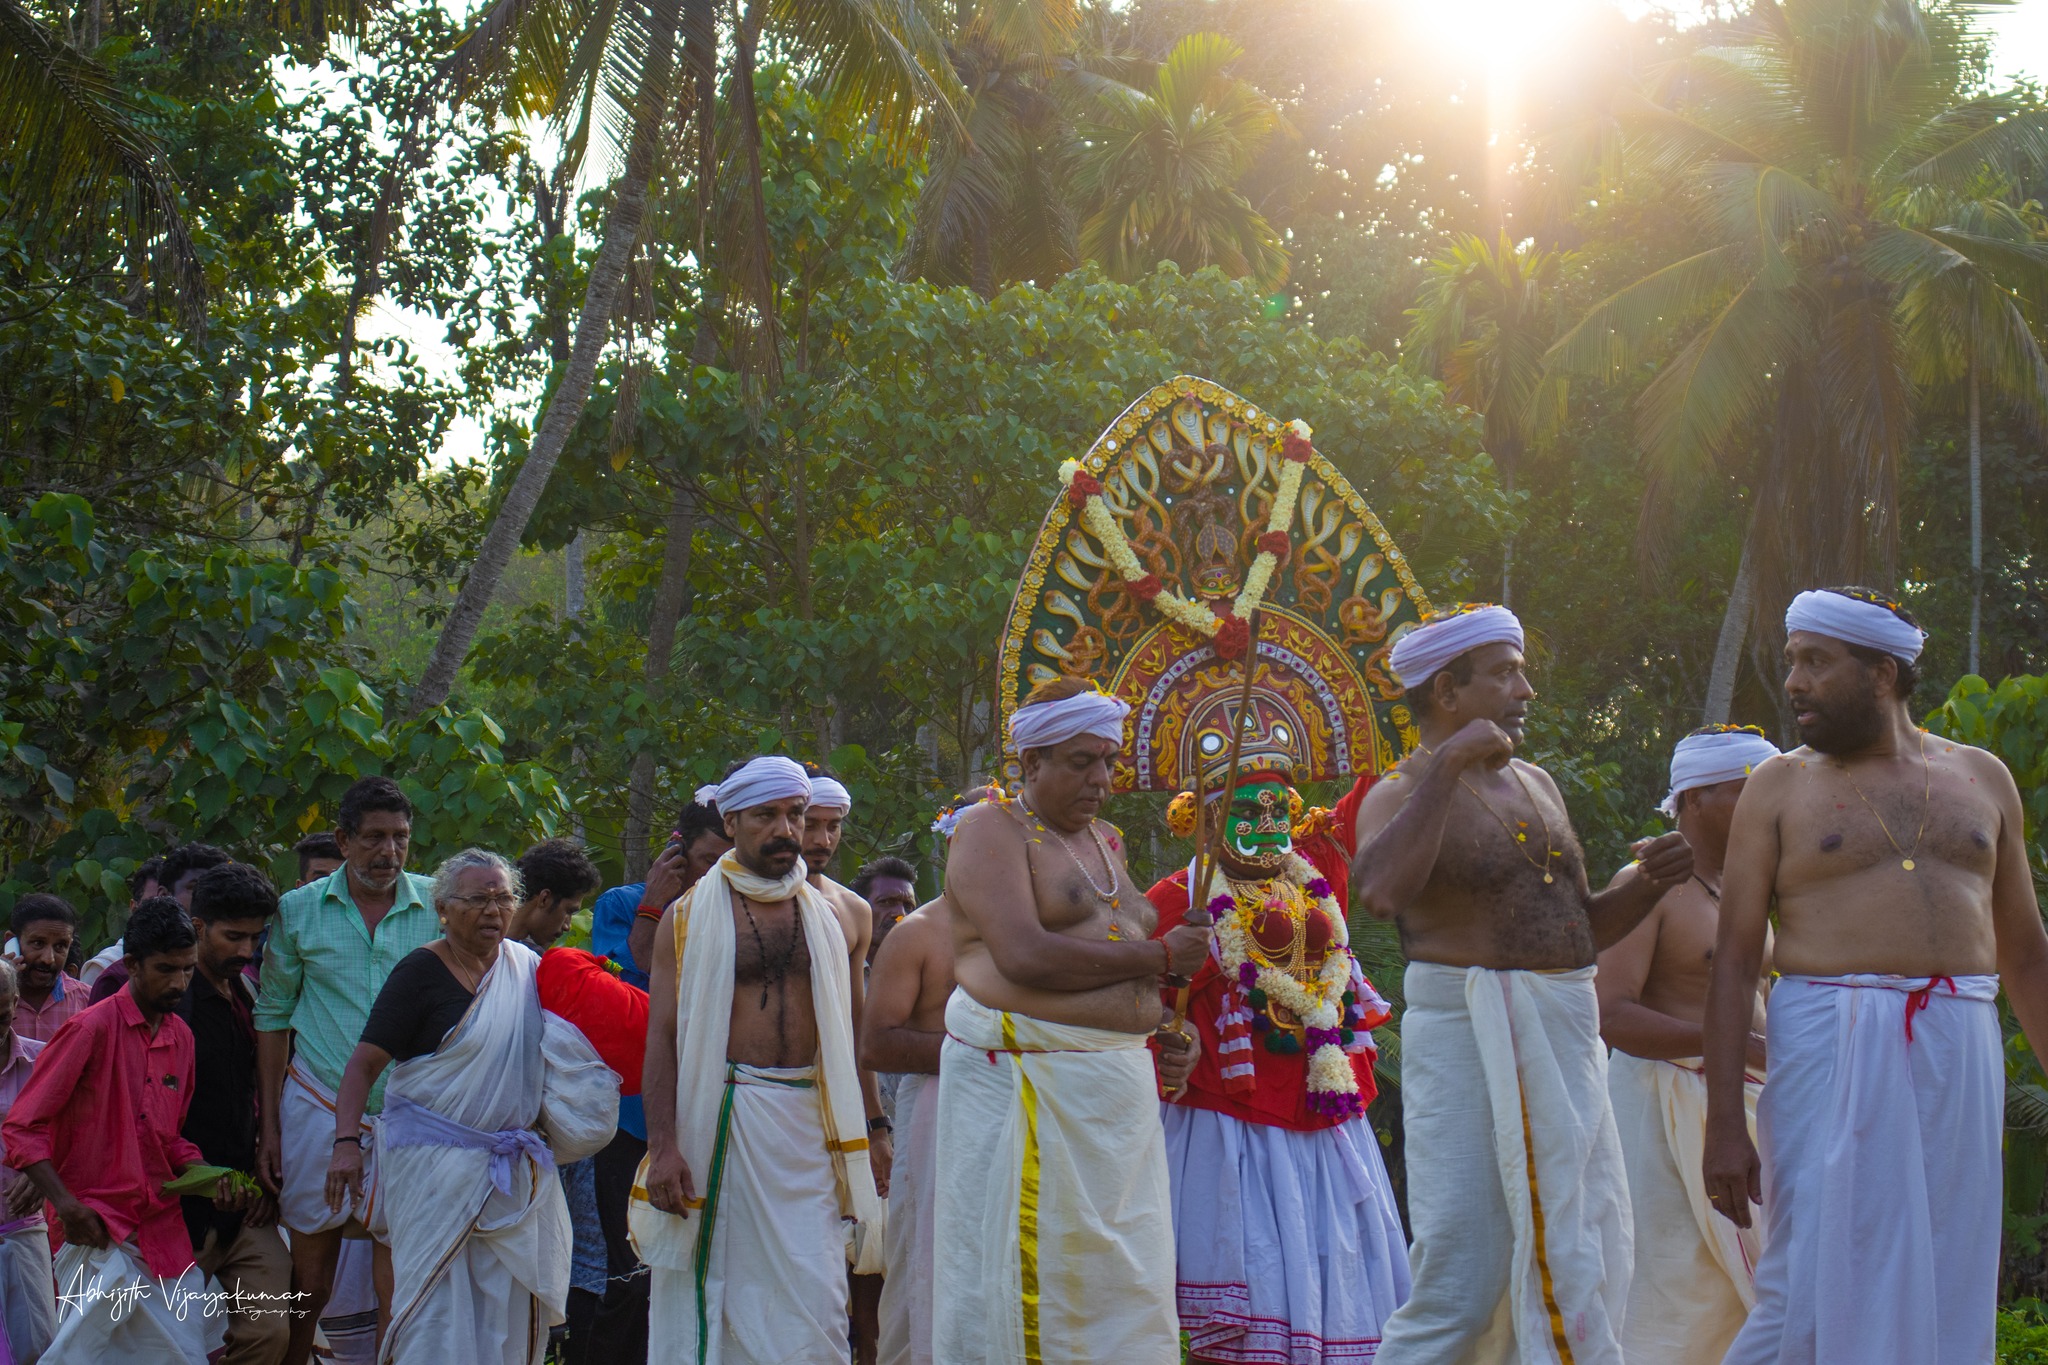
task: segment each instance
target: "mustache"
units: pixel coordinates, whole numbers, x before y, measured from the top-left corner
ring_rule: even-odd
[[[797,840],[785,837],[771,840],[763,844],[760,849],[760,855],[766,857],[784,854],[802,854],[803,845]]]

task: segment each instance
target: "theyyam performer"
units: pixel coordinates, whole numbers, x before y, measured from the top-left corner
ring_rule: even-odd
[[[947,1007],[939,1071],[933,1357],[950,1365],[1104,1361],[1165,1365],[1179,1360],[1167,1171],[1158,1104],[1161,1087],[1177,1089],[1193,1056],[1179,1036],[1161,1046],[1163,1083],[1146,1042],[1163,1024],[1158,989],[1163,973],[1192,974],[1208,952],[1209,930],[1184,926],[1154,940],[1152,906],[1130,883],[1117,831],[1095,818],[1108,792],[1128,706],[1077,679],[1047,683],[1010,716],[1009,741],[1022,762],[1023,787],[1016,800],[987,799],[960,816],[948,856],[945,897],[952,909],[957,987]]]
[[[1178,1304],[1192,1359],[1206,1361],[1369,1361],[1377,1351],[1384,1322],[1405,1297],[1410,1283],[1404,1233],[1375,1133],[1363,1115],[1376,1090],[1372,1033],[1390,1014],[1351,955],[1341,896],[1346,873],[1342,852],[1312,825],[1329,813],[1311,812],[1307,843],[1328,855],[1313,863],[1294,842],[1304,803],[1292,783],[1291,732],[1277,716],[1255,704],[1246,711],[1241,774],[1231,794],[1227,755],[1202,767],[1202,811],[1193,791],[1177,797],[1168,817],[1174,833],[1186,837],[1205,819],[1204,897],[1216,928],[1216,950],[1194,977],[1185,1020],[1201,1042],[1201,1055],[1183,1094],[1163,1110],[1168,1162],[1173,1177]],[[1183,923],[1195,864],[1150,889],[1162,932]],[[1197,733],[1194,749],[1221,737],[1220,728]]]
[[[1725,1359],[1733,1365],[1891,1361],[1955,1365],[1993,1360],[2000,1242],[2004,1052],[1996,999],[2001,982],[2030,1041],[2048,1045],[2048,949],[2024,846],[2022,805],[2012,775],[1993,754],[1923,733],[1908,711],[1925,635],[1898,605],[1862,588],[1801,592],[1786,611],[1786,692],[1804,745],[1756,769],[1734,813],[1705,1028],[1708,1110],[1704,1181],[1714,1207],[1745,1227],[1761,1199],[1767,1224],[1753,1310]],[[1777,919],[1768,1025],[1769,1074],[1752,1143],[1744,1122],[1742,1077],[1770,913]]]
[[[1712,1211],[1700,1171],[1706,1118],[1702,1032],[1731,818],[1750,773],[1780,752],[1757,728],[1719,724],[1681,738],[1670,761],[1670,793],[1662,807],[1694,850],[1694,875],[1671,889],[1635,929],[1600,955],[1597,982],[1604,1039],[1610,1044],[1609,1087],[1626,1164],[1633,1215],[1635,1256],[1622,1344],[1629,1365],[1719,1365],[1753,1303],[1760,1229],[1739,1227]],[[1764,1074],[1764,1001],[1759,991],[1749,1026],[1744,1099],[1751,1123]]]
[[[666,910],[655,934],[644,1086],[649,1144],[629,1210],[634,1245],[651,1272],[649,1359],[663,1365],[777,1365],[848,1360],[848,1268],[871,1274],[881,1270],[883,1211],[868,1162],[867,1119],[856,1069],[853,989],[866,943],[865,922],[853,923],[807,882],[801,837],[812,786],[801,765],[768,755],[737,768],[717,787],[716,802],[734,846],[689,893]]]
[[[1410,1297],[1386,1325],[1380,1364],[1542,1362],[1617,1365],[1633,1254],[1626,1178],[1610,1105],[1594,984],[1596,953],[1626,934],[1693,866],[1686,840],[1675,832],[1648,843],[1604,891],[1590,894],[1583,856],[1556,785],[1542,769],[1514,757],[1534,691],[1525,674],[1522,625],[1507,608],[1481,604],[1430,616],[1396,643],[1391,658],[1420,729],[1416,750],[1360,803],[1353,901],[1377,918],[1397,920],[1406,954],[1403,1088],[1413,1281]]]

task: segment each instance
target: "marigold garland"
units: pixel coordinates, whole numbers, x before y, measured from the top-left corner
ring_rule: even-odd
[[[1138,559],[1104,498],[1102,482],[1072,459],[1063,463],[1060,470],[1069,503],[1079,509],[1081,522],[1102,545],[1106,555],[1134,596],[1155,606],[1164,616],[1194,633],[1215,639],[1218,656],[1227,659],[1241,658],[1249,644],[1249,616],[1262,605],[1280,560],[1292,551],[1287,529],[1291,523],[1308,462],[1313,457],[1312,434],[1306,424],[1296,419],[1281,435],[1282,463],[1275,497],[1255,558],[1233,603],[1221,614],[1202,601],[1192,600],[1164,587]]]

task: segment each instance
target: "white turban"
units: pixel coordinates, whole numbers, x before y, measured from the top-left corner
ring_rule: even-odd
[[[1451,613],[1432,616],[1400,637],[1391,651],[1390,662],[1395,675],[1405,689],[1423,685],[1440,670],[1461,655],[1488,644],[1507,643],[1522,649],[1526,639],[1519,619],[1506,607],[1491,604],[1462,607]]]
[[[753,759],[721,782],[715,790],[715,802],[721,813],[731,814],[797,796],[809,799],[812,793],[811,781],[801,766],[787,757],[772,755]]]
[[[1724,730],[1687,736],[1677,743],[1670,764],[1670,792],[1659,808],[1666,816],[1675,816],[1678,797],[1684,791],[1743,778],[1768,759],[1781,753],[1776,745],[1760,734],[1742,730]]]
[[[716,805],[719,789],[718,784],[706,784],[698,786],[693,793],[693,803],[709,807]]]
[[[850,812],[852,801],[850,793],[846,787],[837,780],[828,776],[811,777],[811,789],[810,804],[812,808],[827,809],[837,809]]]
[[[1786,612],[1785,631],[1805,631],[1876,650],[1912,662],[1920,656],[1926,637],[1924,631],[1900,618],[1890,608],[1831,590],[1809,590],[1796,595]]]
[[[1069,698],[1021,706],[1012,713],[1009,723],[1010,747],[1020,755],[1028,750],[1051,747],[1083,734],[1121,743],[1123,734],[1123,722],[1130,709],[1127,703],[1104,693],[1089,690]]]

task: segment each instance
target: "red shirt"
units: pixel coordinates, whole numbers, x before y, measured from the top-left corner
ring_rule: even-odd
[[[198,1147],[180,1134],[194,1082],[194,1044],[190,1028],[175,1015],[165,1015],[153,1036],[128,990],[75,1014],[47,1043],[0,1129],[9,1164],[20,1169],[48,1159],[73,1195],[101,1216],[116,1242],[134,1241],[152,1274],[174,1277],[195,1263],[179,1200],[161,1190],[183,1167],[203,1161]]]
[[[577,1027],[609,1067],[621,1077],[620,1094],[630,1097],[640,1094],[648,1031],[649,1001],[647,992],[621,979],[604,958],[580,949],[552,948],[543,953],[535,981],[542,1006]]]
[[[1311,1131],[1334,1127],[1345,1119],[1316,1112],[1307,1103],[1307,1053],[1276,1054],[1255,1043],[1252,1050],[1256,1088],[1249,1092],[1227,1093],[1222,1076],[1220,1013],[1226,984],[1219,959],[1213,952],[1194,976],[1186,1019],[1202,1046],[1181,1104],[1218,1112],[1243,1121],[1298,1131]],[[1146,894],[1160,913],[1155,937],[1181,924],[1187,905],[1187,870],[1183,869],[1159,882]],[[1371,1054],[1359,1052],[1349,1057],[1361,1096],[1368,1104],[1377,1092]],[[1163,990],[1162,999],[1169,1008],[1175,1003],[1176,990]]]

